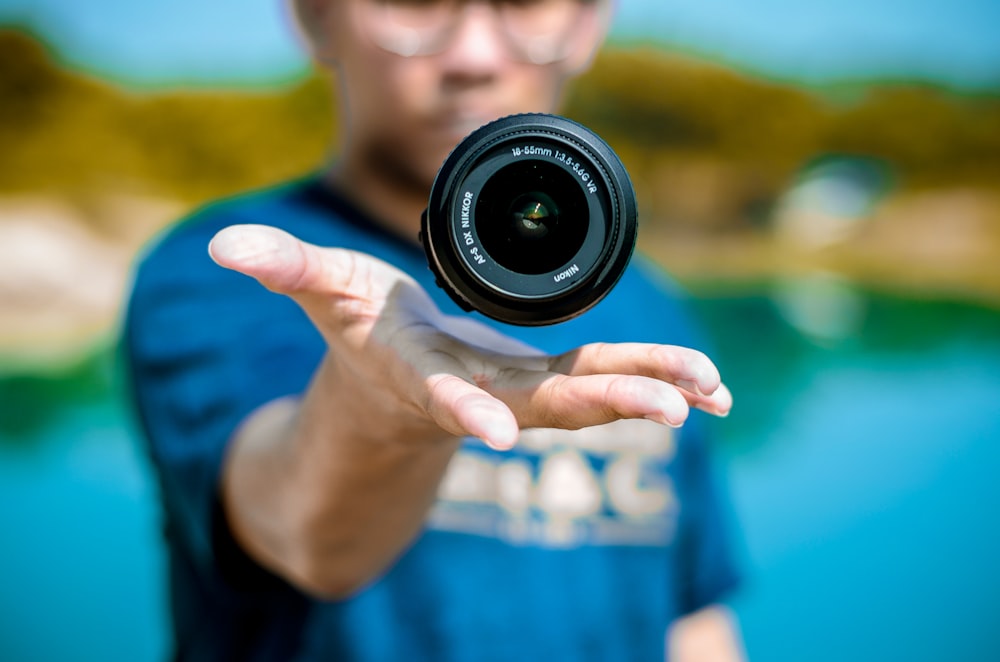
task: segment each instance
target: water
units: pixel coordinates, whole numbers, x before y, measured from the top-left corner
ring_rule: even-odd
[[[801,297],[802,287],[704,299],[696,305],[716,341],[715,355],[738,401],[733,415],[719,424],[719,454],[728,472],[747,579],[734,603],[752,661],[1000,660],[1000,577],[993,564],[1000,555],[1000,488],[994,478],[1000,454],[1000,312],[957,303],[912,301],[846,289],[831,295],[829,282]],[[164,571],[154,485],[114,389],[107,355],[100,353],[87,362],[52,374],[0,379],[0,644],[2,660],[156,660],[166,651]]]
[[[721,338],[719,359],[729,370],[741,407],[724,426],[733,500],[744,532],[749,581],[735,603],[753,660],[1000,660],[1000,574],[993,568],[1000,555],[1000,490],[994,477],[1000,460],[1000,313],[969,306],[860,296],[863,311],[853,332],[817,343],[797,335],[782,321],[778,306],[765,299],[705,302],[711,328],[729,329],[729,337]]]
[[[8,377],[0,383],[0,519],[0,659],[18,661],[113,660],[134,661],[163,659],[166,648],[166,595],[163,584],[165,561],[160,545],[158,513],[150,470],[128,426],[126,413],[112,386],[109,354],[103,353],[79,365],[51,375]]]

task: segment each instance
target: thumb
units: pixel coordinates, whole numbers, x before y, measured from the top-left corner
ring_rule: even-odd
[[[261,225],[235,225],[223,229],[214,236],[208,247],[209,256],[219,265],[254,278],[270,290],[284,294],[292,294],[335,286],[338,279],[331,279],[332,274],[328,273],[329,261],[321,259],[318,248],[299,240],[286,232],[273,227]]]

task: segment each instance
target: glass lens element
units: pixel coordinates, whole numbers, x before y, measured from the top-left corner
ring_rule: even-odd
[[[550,225],[554,226],[558,224],[559,211],[555,202],[545,193],[538,191],[534,191],[516,198],[511,207],[511,212],[509,216],[513,231],[524,240],[536,240],[544,238],[549,233]]]
[[[545,161],[521,161],[504,166],[484,185],[475,207],[475,227],[484,249],[500,266],[517,273],[534,275],[547,273],[563,267],[579,252],[587,235],[589,220],[586,198],[580,185],[569,173],[556,164]]]

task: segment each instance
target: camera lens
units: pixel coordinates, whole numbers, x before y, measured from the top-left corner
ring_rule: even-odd
[[[581,248],[586,237],[587,225],[579,220],[587,218],[585,196],[569,174],[554,165],[543,162],[509,164],[504,167],[484,185],[475,208],[475,225],[484,250],[502,267],[516,273],[536,275],[551,271],[569,261]]]
[[[589,309],[606,295],[624,272],[634,247],[637,226],[635,196],[627,173],[615,153],[594,133],[573,121],[553,115],[531,114],[502,118],[477,130],[456,147],[437,174],[422,221],[421,240],[438,283],[460,306],[512,324],[541,325],[564,321]]]

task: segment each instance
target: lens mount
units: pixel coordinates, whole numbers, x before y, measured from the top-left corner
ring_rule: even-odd
[[[476,310],[497,320],[520,325],[547,325],[567,320],[589,309],[604,297],[621,277],[634,249],[637,227],[635,193],[624,166],[608,145],[595,134],[576,122],[554,115],[530,114],[504,117],[476,130],[456,147],[437,174],[422,221],[421,240],[438,284],[465,310]]]

